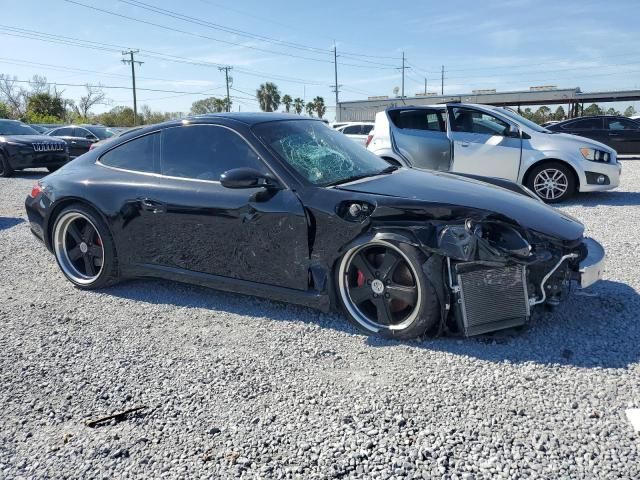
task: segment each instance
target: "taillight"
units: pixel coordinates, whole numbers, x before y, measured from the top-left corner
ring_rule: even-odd
[[[96,147],[95,143],[91,143],[93,144],[90,144],[89,149],[89,151],[93,150],[95,147],[96,149]]]
[[[371,142],[373,138],[373,135],[371,134],[369,134],[366,140],[365,147],[368,147]]]
[[[38,183],[33,186],[31,191],[29,195],[31,198],[35,198],[40,195],[43,191],[43,190],[42,186]]]

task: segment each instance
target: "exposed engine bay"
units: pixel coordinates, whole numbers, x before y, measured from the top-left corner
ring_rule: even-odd
[[[435,333],[471,336],[524,325],[528,323],[534,310],[542,306],[553,307],[566,298],[574,285],[585,287],[594,282],[603,268],[604,252],[598,243],[588,238],[570,242],[538,235],[500,220],[476,220],[468,218],[455,223],[430,222],[424,227],[410,228],[419,247],[430,255],[422,268],[438,294],[442,312],[442,322]],[[590,250],[593,262],[597,263],[597,272],[590,271],[585,275],[583,263],[587,258]],[[381,232],[377,234],[384,237],[390,234]]]

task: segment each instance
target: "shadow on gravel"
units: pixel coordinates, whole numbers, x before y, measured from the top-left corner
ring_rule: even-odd
[[[497,332],[491,335],[468,338],[455,337],[430,339],[406,342],[382,339],[374,336],[364,337],[371,347],[404,347],[445,352],[456,355],[467,356],[491,362],[533,363],[567,365],[585,368],[625,368],[640,361],[640,295],[626,284],[610,281],[602,281],[587,290],[575,292],[553,312],[544,312],[536,314],[527,328]],[[295,321],[332,329],[352,335],[363,335],[341,315],[322,313],[312,309],[263,299],[161,280],[132,280],[102,291],[105,294],[148,303],[186,308],[201,308],[280,321]]]
[[[633,192],[614,191],[610,192],[589,192],[579,193],[568,201],[558,205],[559,207],[570,206],[584,206],[588,207],[605,206],[636,206],[640,205],[640,192]]]
[[[35,169],[33,170],[25,170],[17,171],[13,174],[11,178],[25,179],[29,179],[38,180],[49,174],[48,170],[39,170]]]
[[[351,334],[362,334],[342,316],[337,314],[325,314],[317,310],[303,306],[274,301],[252,296],[225,292],[218,290],[163,280],[150,278],[151,279],[134,279],[125,281],[107,289],[99,291],[104,294],[159,305],[171,305],[184,308],[200,308],[246,316],[251,316],[280,321],[293,321],[316,325],[323,328],[329,328]]]
[[[471,357],[492,362],[532,363],[567,365],[585,368],[626,368],[640,361],[640,295],[628,285],[611,281],[602,281],[586,290],[575,292],[553,312],[545,312],[534,315],[528,328],[499,332],[489,335],[464,339],[446,338],[426,340],[416,344],[417,347]],[[384,341],[370,338],[371,345],[382,345]]]
[[[0,231],[7,229],[9,229],[17,225],[25,222],[26,221],[22,218],[16,217],[4,217],[0,216]]]

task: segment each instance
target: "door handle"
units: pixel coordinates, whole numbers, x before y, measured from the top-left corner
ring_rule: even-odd
[[[76,144],[78,142],[74,141],[69,142],[72,144]]]
[[[153,213],[162,213],[166,212],[166,206],[164,203],[155,201],[147,198],[142,198],[144,199],[140,199],[140,203],[143,210],[152,212]]]
[[[463,141],[458,144],[462,147],[467,147],[471,144],[469,142]]]

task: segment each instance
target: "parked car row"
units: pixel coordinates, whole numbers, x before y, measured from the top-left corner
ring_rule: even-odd
[[[619,186],[621,166],[617,161],[617,151],[603,143],[582,137],[555,133],[522,117],[511,109],[484,105],[454,103],[445,105],[396,107],[377,113],[373,133],[367,141],[367,149],[393,164],[477,176],[502,178],[528,188],[545,202],[561,202],[577,192],[608,190]]]
[[[12,175],[15,170],[21,170],[27,168],[47,168],[51,173],[69,161],[69,149],[66,141],[41,134],[30,126],[15,120],[0,119],[0,177],[7,177]]]
[[[591,116],[562,121],[546,127],[553,132],[567,133],[593,139],[607,145],[616,150],[618,154],[640,154],[640,122],[623,116]]]
[[[107,127],[94,125],[68,125],[57,128],[55,128],[47,132],[46,135],[64,139],[69,146],[69,154],[71,159],[81,155],[89,151],[92,144],[109,138],[117,134],[116,130]]]

